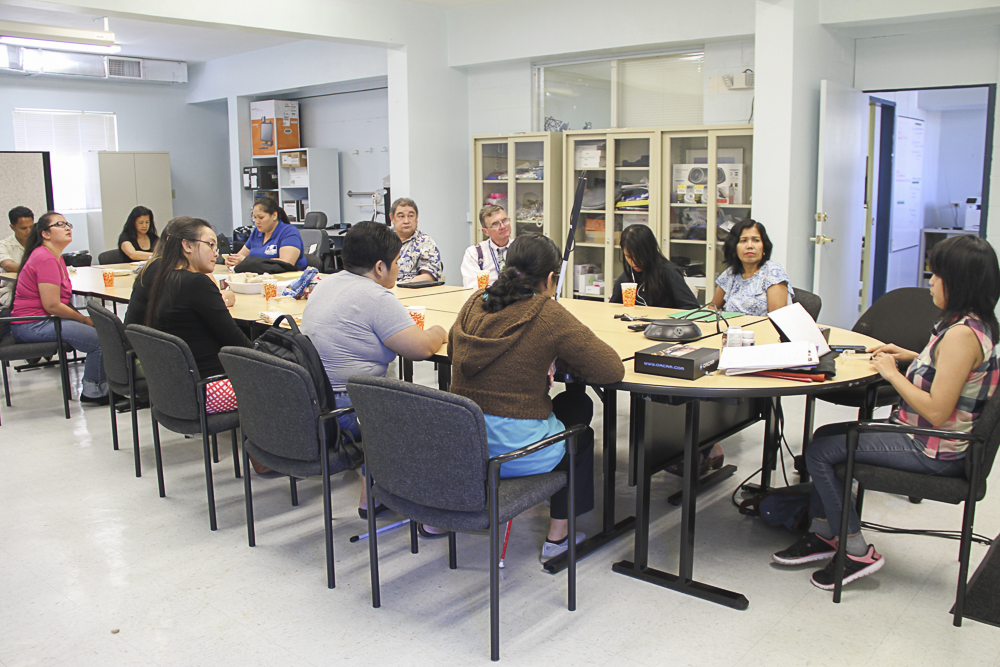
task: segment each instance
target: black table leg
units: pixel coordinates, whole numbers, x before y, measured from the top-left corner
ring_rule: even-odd
[[[699,401],[693,400],[687,403],[685,419],[685,447],[683,500],[680,551],[680,574],[667,573],[648,567],[649,531],[649,514],[652,446],[650,437],[644,437],[637,454],[637,476],[636,533],[634,561],[621,561],[612,565],[615,572],[689,595],[741,610],[748,609],[749,601],[742,594],[701,583],[693,579],[693,571],[696,499],[695,488],[700,461],[698,455]]]
[[[615,479],[617,459],[617,391],[604,388],[602,397],[603,407],[603,472],[604,476],[603,489],[604,496],[603,503],[602,532],[588,538],[577,546],[576,557],[578,561],[632,529],[635,524],[635,517],[629,517],[615,523],[615,506],[616,486]],[[556,573],[566,568],[568,564],[568,556],[565,552],[543,563],[543,568],[550,573]]]
[[[436,362],[438,381],[438,386],[441,391],[450,391],[452,367],[449,360],[441,361],[440,360]]]

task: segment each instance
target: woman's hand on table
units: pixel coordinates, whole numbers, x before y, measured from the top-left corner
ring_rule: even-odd
[[[878,354],[883,353],[888,355],[897,361],[902,361],[906,362],[911,361],[917,357],[917,353],[905,349],[891,343],[889,344],[882,344],[866,349],[866,352],[870,353],[873,358]]]
[[[228,308],[232,308],[235,304],[236,299],[235,294],[232,290],[228,288],[221,290],[221,294],[225,303]]]
[[[238,264],[243,260],[243,256],[239,254],[228,254],[225,258],[225,265],[228,267],[232,267]]]
[[[898,369],[897,360],[892,354],[886,351],[878,351],[872,357],[872,366],[885,380],[890,380],[895,376],[901,375]]]

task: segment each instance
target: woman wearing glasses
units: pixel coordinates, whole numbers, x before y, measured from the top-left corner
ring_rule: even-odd
[[[99,340],[91,319],[70,306],[72,287],[62,253],[72,240],[72,225],[59,213],[50,211],[41,216],[31,230],[27,239],[11,312],[12,316],[42,317],[52,315],[60,317],[62,340],[77,350],[87,353],[80,402],[107,405],[109,400]],[[52,319],[11,324],[11,331],[15,340],[22,343],[50,342],[56,340],[55,325]]]
[[[503,270],[511,233],[511,221],[502,207],[494,205],[487,205],[480,210],[479,217],[483,234],[489,238],[470,247],[464,253],[461,269],[464,288],[478,288],[477,275],[479,271],[489,271],[488,285],[492,285]]]
[[[149,285],[145,313],[145,325],[176,336],[185,341],[190,349],[202,378],[225,374],[217,354],[224,345],[251,347],[250,341],[234,321],[212,276],[218,254],[216,234],[205,220],[189,217],[179,217],[170,221],[158,245],[159,255],[141,275],[142,283]],[[229,380],[222,380],[208,385],[207,413],[218,413],[237,409],[236,398]],[[258,473],[267,471],[255,464]]]

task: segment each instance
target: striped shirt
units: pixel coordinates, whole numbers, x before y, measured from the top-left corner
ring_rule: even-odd
[[[935,377],[934,356],[936,347],[946,332],[956,326],[968,326],[976,335],[982,348],[984,362],[970,372],[963,387],[954,410],[948,420],[936,428],[964,433],[971,432],[975,422],[996,390],[1000,373],[993,343],[988,327],[978,318],[967,315],[949,326],[935,325],[929,342],[909,367],[906,374],[907,379],[919,389],[929,393]],[[963,457],[969,442],[924,436],[910,436],[923,445],[927,457],[943,460],[955,460]],[[892,416],[893,422],[924,428],[935,428],[932,424],[920,415],[903,400]]]

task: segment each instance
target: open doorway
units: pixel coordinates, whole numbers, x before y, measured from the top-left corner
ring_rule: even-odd
[[[927,257],[936,242],[957,234],[977,234],[985,238],[996,85],[909,90],[869,91],[871,104],[868,178],[869,188],[863,271],[862,311],[886,292],[901,287],[928,285]]]

